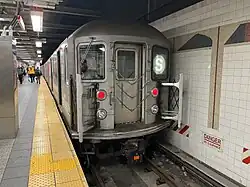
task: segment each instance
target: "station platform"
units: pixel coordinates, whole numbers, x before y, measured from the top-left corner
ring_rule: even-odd
[[[88,185],[85,176],[75,152],[73,146],[62,121],[53,98],[44,79],[41,79],[41,84],[29,83],[27,79],[25,79],[24,83],[19,86],[19,130],[16,138],[14,139],[0,140],[0,187],[66,187],[70,186],[77,187],[87,187]]]

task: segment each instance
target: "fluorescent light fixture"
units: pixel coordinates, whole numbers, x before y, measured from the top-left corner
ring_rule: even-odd
[[[41,50],[37,50],[37,54],[41,54],[43,52]]]
[[[41,58],[41,55],[39,53],[38,58]]]
[[[41,11],[31,11],[30,14],[31,14],[31,18],[33,29],[33,31],[38,32],[43,32],[43,12]]]
[[[13,18],[4,17],[0,17],[0,21],[12,21]]]
[[[42,42],[40,41],[36,41],[35,43],[37,48],[41,48],[42,46]]]

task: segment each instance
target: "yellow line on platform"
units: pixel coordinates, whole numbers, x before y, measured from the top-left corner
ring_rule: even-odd
[[[30,164],[29,182],[28,187],[33,187],[88,187],[86,179],[77,157],[70,139],[65,128],[62,120],[57,110],[55,102],[44,79],[41,79],[41,84],[39,88],[38,95],[38,99],[36,115],[33,138],[32,152]]]

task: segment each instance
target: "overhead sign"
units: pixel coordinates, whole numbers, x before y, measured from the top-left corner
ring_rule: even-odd
[[[206,133],[203,132],[203,143],[209,146],[210,147],[211,147],[218,150],[218,151],[222,151],[222,146],[223,140],[220,138],[210,134]]]

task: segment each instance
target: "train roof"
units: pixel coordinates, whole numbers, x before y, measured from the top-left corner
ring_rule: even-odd
[[[73,33],[70,37],[94,36],[107,35],[113,35],[130,36],[134,36],[143,37],[161,40],[166,40],[165,36],[159,31],[153,27],[147,24],[137,23],[132,23],[116,22],[99,20],[95,20],[88,23],[82,26]]]

